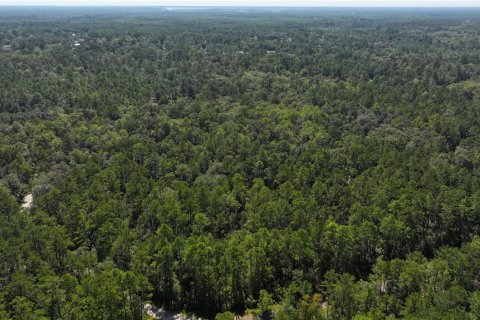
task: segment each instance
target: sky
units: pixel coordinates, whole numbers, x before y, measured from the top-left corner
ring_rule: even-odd
[[[282,6],[309,7],[410,7],[480,7],[480,0],[0,0],[0,5],[29,6],[273,6],[277,7]]]

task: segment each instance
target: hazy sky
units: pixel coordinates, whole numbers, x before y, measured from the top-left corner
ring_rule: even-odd
[[[480,0],[389,0],[293,0],[0,0],[0,5],[36,5],[71,6],[100,6],[108,5],[125,6],[297,6],[320,6],[338,7],[345,6],[388,6],[427,7],[431,6],[438,7],[466,6],[471,7],[480,7]]]

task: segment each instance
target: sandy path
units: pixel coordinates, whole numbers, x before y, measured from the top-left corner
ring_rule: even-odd
[[[33,200],[33,196],[31,193],[24,196],[26,197],[23,198],[23,202],[20,207],[28,210],[31,208]]]
[[[151,317],[155,319],[164,320],[202,320],[201,318],[193,316],[191,316],[179,313],[175,313],[168,311],[165,310],[161,308],[158,308],[150,304],[145,304],[144,307],[144,312]]]

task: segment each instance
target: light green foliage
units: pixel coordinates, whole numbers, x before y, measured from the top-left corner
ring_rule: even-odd
[[[101,13],[49,10],[2,8],[0,15],[0,319],[143,319],[143,304],[197,313],[207,318],[229,319],[248,310],[259,319],[311,320],[328,319],[479,319],[480,247],[480,117],[479,113],[480,53],[480,12],[476,10],[429,11],[425,10],[309,10],[224,13],[214,10],[172,12],[158,9]],[[32,192],[34,201],[31,209],[20,209],[23,197]]]
[[[234,320],[235,315],[231,312],[227,311],[226,312],[220,313],[215,316],[215,320]]]

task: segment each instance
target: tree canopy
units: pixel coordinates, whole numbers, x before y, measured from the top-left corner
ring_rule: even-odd
[[[143,305],[148,302],[170,310],[186,310],[210,319],[231,319],[246,312],[259,319],[480,319],[480,10],[463,10],[352,10],[220,11],[121,10],[105,8],[93,13],[88,9],[6,10],[0,17],[0,319],[144,319]],[[20,207],[25,194],[33,194],[32,208]]]

